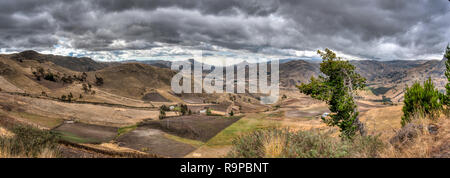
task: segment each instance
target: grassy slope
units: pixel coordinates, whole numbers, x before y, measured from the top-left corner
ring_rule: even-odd
[[[226,146],[231,145],[233,140],[242,134],[249,133],[256,130],[261,129],[274,127],[278,127],[279,125],[280,124],[275,121],[264,119],[268,116],[265,114],[260,113],[258,114],[251,114],[245,117],[234,123],[227,128],[223,130],[218,134],[206,143],[207,146]]]
[[[200,141],[184,138],[174,135],[170,134],[165,134],[164,136],[169,139],[171,139],[178,142],[185,143],[197,148],[202,146],[206,143]]]
[[[68,141],[74,143],[100,143],[101,141],[95,139],[89,138],[82,138],[74,134],[69,132],[57,131],[55,132],[59,134],[60,134],[62,140]]]
[[[2,114],[14,117],[23,119],[24,121],[44,127],[50,129],[55,127],[59,125],[63,122],[63,119],[59,118],[56,118],[46,117],[35,114],[24,112],[11,111],[11,112],[0,111],[0,117]]]

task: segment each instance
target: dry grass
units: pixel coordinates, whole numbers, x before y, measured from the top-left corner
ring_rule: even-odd
[[[108,151],[112,152],[129,153],[145,154],[147,153],[143,152],[129,148],[119,146],[117,143],[109,142],[108,143],[94,144],[79,144],[88,147],[94,148],[96,149]]]
[[[448,118],[444,116],[436,120],[421,118],[414,119],[412,124],[423,127],[422,131],[416,131],[417,135],[411,139],[404,141],[391,143],[391,139],[398,134],[400,129],[396,131],[387,132],[388,128],[371,136],[362,137],[357,135],[353,140],[342,140],[334,136],[332,132],[323,133],[324,130],[317,132],[313,130],[308,131],[284,130],[263,130],[244,135],[238,138],[234,141],[232,150],[229,154],[230,157],[242,157],[246,158],[251,157],[277,158],[284,157],[302,158],[313,157],[342,157],[365,158],[417,158],[450,157],[450,122]],[[428,129],[429,124],[439,127],[437,133],[431,135]],[[380,132],[384,134],[383,137],[379,137]]]
[[[284,145],[286,143],[286,139],[285,135],[281,135],[277,137],[266,137],[264,141],[263,139],[263,145],[265,156],[263,157],[270,158],[276,158],[281,156]]]
[[[389,106],[391,107],[378,108],[372,109],[362,114],[360,118],[363,123],[365,123],[368,133],[374,135],[382,133],[382,138],[385,139],[393,134],[393,130],[402,128],[401,127],[401,117],[403,114],[402,110],[402,106]]]
[[[420,118],[412,120],[414,124],[421,125],[425,126],[423,132],[418,132],[418,136],[410,142],[405,144],[399,145],[395,145],[388,143],[386,149],[381,152],[380,156],[387,158],[419,158],[442,157],[450,157],[450,120],[444,116],[439,119],[434,121],[429,119]],[[438,133],[434,135],[429,133],[427,130],[427,126],[431,124],[437,125],[439,129],[438,128]]]
[[[43,149],[42,152],[35,157],[33,158],[58,158],[59,153],[58,153],[51,149]],[[26,155],[14,155],[7,151],[4,151],[7,149],[3,148],[0,148],[0,158],[31,158]]]
[[[0,137],[4,137],[9,138],[15,135],[11,132],[2,127],[0,127]]]
[[[228,157],[239,158],[330,158],[353,157],[374,157],[374,155],[380,146],[378,139],[366,138],[358,138],[358,141],[352,142],[346,141],[342,141],[338,138],[332,137],[330,132],[323,132],[319,130],[301,131],[292,132],[287,129],[265,129],[241,136],[233,141],[233,149],[229,152]]]
[[[16,126],[10,130],[15,135],[8,137],[0,137],[0,158],[54,158],[59,156],[57,141],[57,137],[52,133],[48,131],[44,131],[34,128],[27,126]]]

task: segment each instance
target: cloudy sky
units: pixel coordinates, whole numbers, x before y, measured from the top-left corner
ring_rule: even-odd
[[[139,60],[150,59],[185,59],[194,53],[202,52],[204,57],[212,60],[225,59],[229,61],[250,60],[255,58],[284,59],[318,59],[314,51],[328,47],[348,59],[401,60],[422,59],[442,59],[443,50],[450,40],[450,2],[446,0],[230,0],[76,0],[0,0],[0,53],[8,53],[31,49],[45,53],[76,56],[87,56],[97,60],[110,61],[135,59]]]

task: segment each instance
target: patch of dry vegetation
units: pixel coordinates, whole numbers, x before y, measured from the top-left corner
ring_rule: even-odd
[[[10,138],[11,137],[15,135],[11,132],[2,127],[0,127],[0,137]]]
[[[27,126],[16,126],[10,130],[14,134],[8,137],[4,136],[0,136],[0,158],[52,158],[59,157],[59,154],[57,140],[57,136],[49,131],[44,131],[34,128]]]
[[[332,130],[327,131],[315,129],[307,131],[296,131],[285,129],[267,129],[240,136],[233,141],[233,147],[227,157],[242,158],[337,158],[341,157],[364,158],[413,158],[450,157],[450,123],[448,118],[444,116],[436,120],[432,120],[425,118],[418,118],[414,119],[410,126],[406,126],[392,133],[380,137],[380,134],[365,137],[357,136],[352,140],[340,139],[336,137]]]
[[[266,130],[260,130],[247,135],[242,136],[233,141],[233,147],[228,156],[236,158],[320,158],[331,158],[354,157],[376,157],[383,144],[377,137],[367,136],[369,137],[359,137],[352,140],[341,140],[333,136],[332,137],[333,132],[324,132],[317,130],[292,132],[286,129],[270,129]]]
[[[382,157],[397,158],[422,158],[441,157],[450,158],[450,120],[444,116],[436,120],[432,120],[424,118],[419,118],[413,119],[412,123],[411,123],[400,130],[392,137],[395,138],[402,134],[406,136],[406,138],[396,140],[392,139],[380,156]]]

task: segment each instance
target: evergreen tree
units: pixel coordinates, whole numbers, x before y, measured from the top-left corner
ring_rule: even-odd
[[[444,53],[444,57],[446,60],[446,64],[445,62],[446,67],[445,76],[447,77],[448,81],[448,83],[446,85],[446,105],[450,105],[450,49],[449,45],[447,45],[445,55]]]
[[[97,86],[102,86],[104,83],[104,81],[102,77],[97,77],[99,76],[95,75],[96,81],[97,82],[95,82]]]
[[[430,78],[424,82],[423,87],[419,82],[415,82],[410,88],[406,86],[406,91],[404,97],[404,105],[402,109],[403,113],[401,124],[404,125],[411,121],[411,120],[414,115],[418,115],[423,117],[427,116],[433,119],[438,117],[443,108],[443,95],[435,87]]]
[[[357,73],[355,71],[355,67],[348,61],[342,60],[342,58],[336,56],[334,52],[326,48],[324,52],[319,50],[318,53],[322,57],[323,61],[320,65],[320,69],[324,76],[320,76],[317,78],[311,76],[311,82],[307,84],[302,83],[301,85],[297,86],[302,93],[309,95],[314,98],[327,102],[331,111],[330,118],[322,118],[325,123],[330,126],[339,126],[341,133],[341,137],[346,138],[352,138],[358,130],[362,136],[366,134],[364,126],[359,120],[358,115],[357,106],[355,103],[353,94],[355,90],[364,88],[366,79],[362,77]]]

